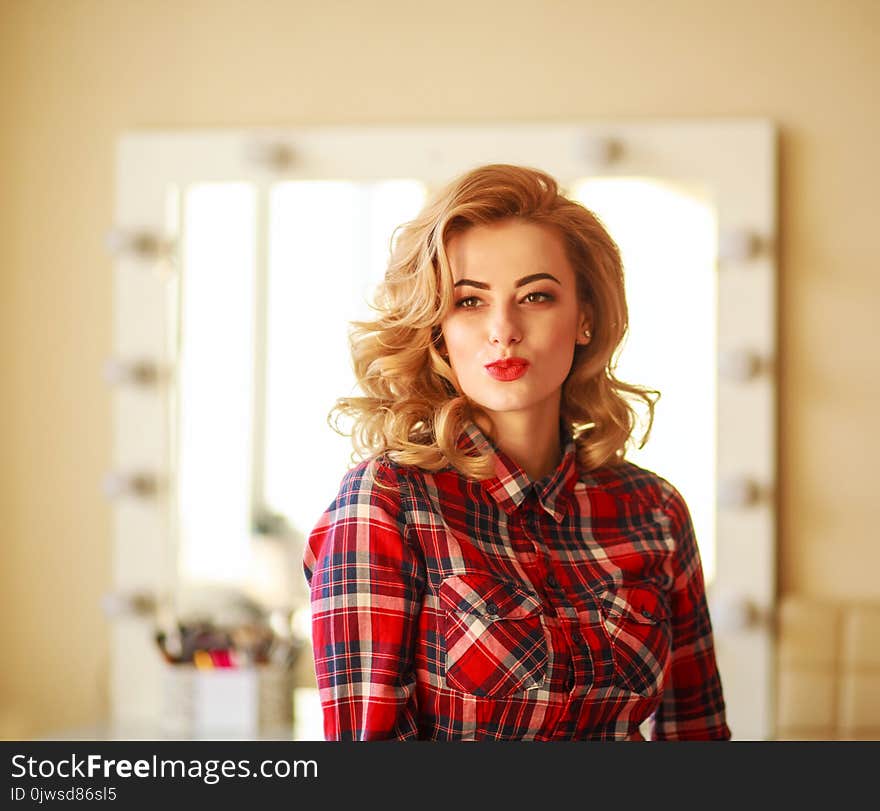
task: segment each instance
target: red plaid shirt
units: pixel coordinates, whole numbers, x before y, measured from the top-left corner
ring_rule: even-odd
[[[563,458],[555,472],[535,483],[471,422],[458,444],[492,453],[496,476],[485,481],[472,481],[450,467],[434,473],[381,460],[376,477],[392,489],[379,489],[366,474],[366,461],[345,473],[338,494],[310,533],[303,564],[311,592],[312,639],[326,740],[419,739],[442,740],[642,740],[639,726],[651,716],[652,739],[729,739],[699,556],[688,509],[680,493],[662,477],[628,462],[583,473],[578,467],[571,435],[563,435]]]

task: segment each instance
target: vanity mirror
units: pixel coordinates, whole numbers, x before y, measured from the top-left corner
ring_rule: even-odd
[[[114,347],[107,374],[113,397],[114,454],[105,484],[114,514],[114,593],[120,606],[146,597],[155,610],[113,612],[112,709],[121,722],[147,723],[160,712],[161,676],[151,629],[156,622],[173,622],[193,595],[206,588],[234,588],[274,609],[290,610],[297,633],[307,634],[308,603],[300,563],[303,540],[334,494],[351,454],[350,441],[333,432],[325,419],[336,397],[354,391],[346,338],[347,321],[366,315],[369,294],[383,274],[395,226],[414,216],[433,189],[474,165],[505,162],[541,167],[602,219],[623,251],[632,328],[618,359],[618,376],[662,392],[650,441],[627,457],[675,482],[690,506],[706,572],[731,728],[736,738],[759,739],[772,736],[773,669],[772,618],[775,601],[775,256],[776,158],[774,126],[764,120],[733,120],[225,131],[127,133],[118,144],[116,214],[107,245],[114,257]]]

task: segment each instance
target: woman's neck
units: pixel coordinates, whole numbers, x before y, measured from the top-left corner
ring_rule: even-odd
[[[551,404],[526,411],[506,412],[489,412],[493,422],[493,439],[498,448],[518,464],[532,481],[536,481],[550,474],[559,464],[561,453],[559,430],[559,403]],[[478,418],[478,423],[485,432],[487,427]]]

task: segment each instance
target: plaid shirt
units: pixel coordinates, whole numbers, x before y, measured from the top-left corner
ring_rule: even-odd
[[[651,739],[729,739],[699,556],[688,509],[680,493],[662,477],[626,461],[585,473],[578,468],[572,436],[563,434],[563,458],[555,472],[535,483],[471,421],[458,446],[490,452],[496,469],[493,479],[472,481],[450,466],[434,473],[380,459],[375,477],[392,488],[380,489],[366,474],[366,460],[344,474],[339,492],[310,534],[303,562],[311,594],[313,652],[327,740],[421,739],[440,740],[643,740],[638,727],[651,716]]]

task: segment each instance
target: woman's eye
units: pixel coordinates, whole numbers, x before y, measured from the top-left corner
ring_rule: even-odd
[[[542,292],[536,292],[528,293],[523,300],[532,303],[537,303],[545,301],[552,301],[553,297],[549,294]]]
[[[475,307],[479,300],[476,296],[471,296],[460,299],[456,304],[456,307],[461,308],[470,308]]]

